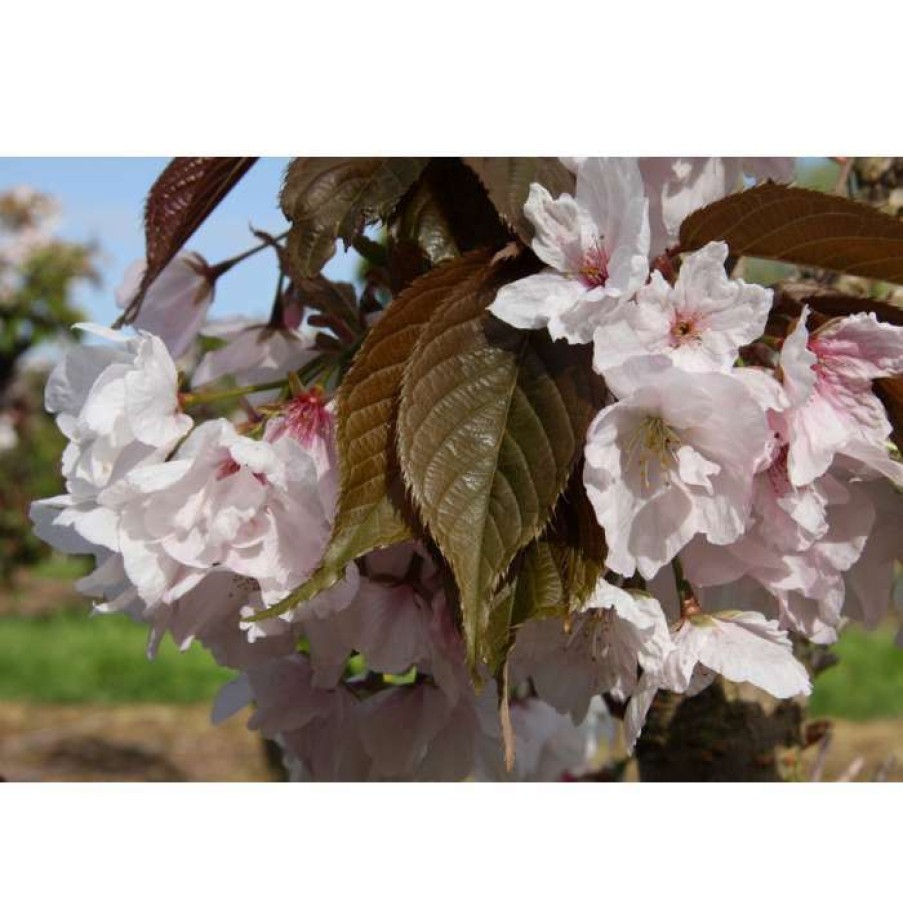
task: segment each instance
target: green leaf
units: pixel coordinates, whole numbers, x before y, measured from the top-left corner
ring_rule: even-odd
[[[542,184],[554,198],[563,193],[573,194],[575,189],[575,178],[556,158],[516,157],[490,157],[486,158],[464,158],[464,162],[474,171],[482,183],[499,214],[525,244],[530,245],[534,232],[532,225],[523,212],[531,184],[537,182]]]
[[[683,251],[697,250],[711,241],[726,241],[733,254],[772,259],[802,266],[826,269],[896,283],[903,283],[903,221],[847,198],[795,187],[767,183],[724,198],[693,213],[680,226],[680,246]]]
[[[366,337],[337,395],[337,441],[340,475],[340,490],[332,533],[324,558],[310,578],[277,606],[262,614],[269,617],[291,609],[337,582],[354,559],[370,551],[404,541],[412,536],[405,514],[404,489],[395,458],[394,424],[404,364],[434,309],[442,301],[485,270],[490,255],[478,252],[449,262],[426,275],[393,300]]]
[[[510,722],[508,664],[518,627],[531,620],[556,616],[560,618],[580,608],[604,573],[606,548],[603,531],[596,520],[582,482],[582,459],[573,470],[570,484],[560,499],[553,516],[542,536],[529,544],[517,557],[503,585],[490,601],[484,627],[486,662],[497,682],[499,701],[499,713],[508,770],[514,763],[514,741]]]
[[[515,331],[485,312],[500,285],[512,278],[513,265],[495,267],[482,279],[471,280],[446,296],[420,337],[405,369],[398,415],[398,449],[402,472],[423,520],[454,573],[460,595],[468,659],[474,673],[489,657],[486,629],[490,601],[515,555],[542,532],[581,452],[586,429],[597,406],[597,386],[587,348],[552,343],[544,333]]]
[[[487,662],[496,674],[504,664],[514,640],[516,628],[530,620],[553,616],[563,616],[580,609],[605,571],[606,548],[603,529],[598,524],[582,483],[582,461],[573,470],[570,484],[556,506],[554,514],[542,536],[530,543],[515,560],[504,583],[491,602],[485,625]]]
[[[336,241],[340,237],[348,247],[367,224],[387,216],[418,177],[426,164],[425,158],[297,158],[289,165],[281,195],[281,207],[292,224],[287,243],[287,252],[300,275],[314,277],[333,255]]]

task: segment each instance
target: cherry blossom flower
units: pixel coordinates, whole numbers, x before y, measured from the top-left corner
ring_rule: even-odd
[[[200,330],[208,310],[214,299],[214,283],[211,279],[208,265],[202,256],[194,252],[178,254],[163,270],[148,289],[133,324],[138,329],[145,330],[160,337],[173,357],[177,359],[183,356],[191,347]],[[128,268],[121,284],[116,290],[117,306],[127,310],[136,298],[147,267],[145,260],[138,260]]]
[[[611,318],[597,329],[594,336],[594,369],[602,374],[636,356],[659,354],[669,357],[677,367],[690,371],[729,371],[736,360],[739,348],[761,336],[771,307],[772,294],[770,290],[738,280],[728,279],[724,267],[728,254],[727,244],[712,242],[684,259],[676,283],[672,288],[659,271],[652,272],[651,282],[638,291],[635,303],[624,308],[621,316]]]
[[[143,461],[162,460],[191,428],[193,420],[180,410],[178,395],[178,375],[172,359],[159,338],[146,333],[133,337],[92,324],[78,324],[80,329],[114,344],[76,346],[56,365],[47,382],[44,401],[49,412],[56,414],[58,428],[70,441],[63,455],[63,472],[70,494],[89,496],[104,488],[119,475]]]
[[[811,685],[806,669],[793,655],[791,641],[775,621],[769,621],[761,613],[746,611],[721,611],[710,615],[698,611],[685,617],[671,630],[674,647],[659,672],[644,674],[625,716],[625,731],[628,749],[632,750],[658,688],[693,696],[707,687],[718,674],[735,683],[749,683],[780,699],[811,693]]]
[[[743,188],[743,175],[759,180],[770,179],[781,182],[790,182],[794,175],[792,158],[752,158],[746,159],[725,157],[689,158],[650,157],[640,159],[639,163],[649,201],[649,214],[651,230],[651,248],[653,256],[661,253],[677,242],[680,225],[687,216],[699,209]]]
[[[786,445],[780,447],[771,465],[755,478],[751,518],[746,532],[734,545],[715,547],[697,536],[680,555],[687,577],[695,587],[708,587],[730,584],[747,575],[758,581],[772,597],[765,610],[772,612],[777,604],[781,625],[802,632],[815,642],[834,642],[844,600],[844,574],[857,562],[873,529],[876,514],[861,481],[850,482],[843,473],[829,473],[804,487],[794,487],[788,477]]]
[[[338,489],[335,426],[335,402],[326,398],[322,391],[316,388],[298,395],[281,405],[267,421],[264,436],[267,441],[274,442],[287,435],[307,450],[315,461],[324,507],[331,511],[335,504]]]
[[[321,502],[315,463],[304,448],[288,436],[271,443],[240,436],[229,421],[216,420],[201,424],[181,446],[172,460],[135,469],[99,497],[101,502],[118,515],[119,546],[127,574],[147,603],[171,602],[198,585],[210,568],[218,565],[258,581],[265,605],[272,604],[301,582],[318,562],[329,531],[329,520]]]
[[[612,743],[615,735],[615,725],[601,697],[594,698],[586,716],[577,726],[571,719],[535,696],[511,700],[510,715],[516,750],[512,771],[507,770],[500,756],[483,755],[478,762],[475,776],[478,780],[505,781],[557,781],[579,777],[591,768],[598,755],[602,742]]]
[[[622,401],[601,410],[588,429],[585,453],[584,482],[598,521],[605,531],[608,548],[607,566],[621,575],[632,576],[637,570],[649,580],[699,532],[718,546],[736,541],[744,531],[751,504],[754,472],[772,435],[763,409],[742,381],[721,373],[690,374],[671,366],[667,358],[632,360],[618,369],[617,380],[609,380],[609,386]]]
[[[350,689],[343,685],[333,689],[317,688],[312,681],[312,669],[306,656],[295,653],[287,656],[275,658],[248,669],[241,678],[224,688],[215,706],[216,720],[221,721],[253,701],[256,707],[247,726],[280,743],[286,755],[286,763],[294,774],[313,780],[363,781],[370,776],[370,758],[365,751],[360,736],[359,723],[361,702]]]
[[[62,468],[67,494],[33,502],[29,512],[37,535],[56,548],[72,554],[93,554],[104,558],[118,550],[118,522],[115,513],[98,501],[100,493],[140,465],[162,461],[194,424],[191,418],[180,410],[177,391],[178,381],[176,369],[160,338],[144,333],[132,337],[88,323],[79,327],[113,344],[74,346],[55,367],[48,380],[44,398],[48,410],[57,415],[58,428],[70,440],[63,454]]]
[[[232,376],[240,384],[254,384],[274,381],[301,367],[315,356],[315,330],[305,325],[297,327],[276,327],[244,317],[234,317],[207,324],[202,330],[203,335],[225,341],[225,345],[205,354],[193,375],[192,384],[195,388],[226,376]]]
[[[601,579],[580,614],[574,616],[567,628],[558,617],[530,621],[519,629],[511,664],[512,682],[531,678],[539,696],[560,712],[570,714],[576,724],[585,718],[593,697],[608,691],[623,701],[635,691],[638,665],[645,670],[657,671],[671,648],[667,624],[660,606],[654,598],[641,593],[630,593]]]
[[[594,328],[623,302],[630,299],[647,278],[649,239],[646,201],[636,161],[618,158],[590,159],[579,168],[575,198],[565,194],[554,200],[543,186],[533,183],[524,211],[537,232],[531,247],[549,269],[502,287],[489,309],[498,318],[520,329],[547,328],[553,339],[565,339],[574,344],[591,342]]]
[[[903,553],[903,514],[901,490],[885,479],[861,482],[861,489],[869,498],[875,510],[875,520],[866,540],[860,556],[844,575],[846,590],[843,614],[862,623],[867,629],[876,629],[891,608],[894,589],[896,566]]]
[[[785,417],[785,431],[789,445],[788,468],[791,482],[803,486],[827,471],[836,453],[845,448],[854,450],[862,445],[883,448],[891,432],[891,426],[881,403],[872,391],[872,380],[903,373],[903,328],[878,321],[874,314],[858,314],[830,321],[810,335],[806,326],[808,308],[804,308],[802,315],[783,345],[780,362],[785,389],[793,404]]]

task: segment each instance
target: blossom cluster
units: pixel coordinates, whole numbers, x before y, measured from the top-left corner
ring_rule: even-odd
[[[657,689],[693,695],[719,675],[734,682],[748,682],[781,699],[810,692],[809,676],[794,654],[788,630],[821,644],[833,642],[842,617],[855,617],[874,627],[888,611],[892,596],[895,559],[902,545],[900,491],[903,467],[890,453],[891,424],[873,389],[873,380],[903,373],[903,330],[864,313],[833,319],[812,329],[807,307],[784,339],[766,335],[773,291],[729,276],[728,245],[718,241],[683,256],[678,268],[651,235],[673,239],[674,198],[634,161],[587,159],[577,166],[576,196],[553,197],[534,184],[525,210],[535,229],[533,249],[547,269],[502,288],[490,310],[518,328],[547,329],[553,338],[593,345],[593,367],[604,379],[612,401],[597,415],[586,434],[584,484],[608,544],[607,575],[568,636],[557,622],[526,624],[515,651],[542,697],[578,718],[590,696],[604,691],[628,703],[625,723],[629,748],[635,743]],[[651,220],[656,201],[661,221]],[[642,584],[643,594],[623,588]]]
[[[90,324],[82,327],[97,341],[71,349],[47,381],[46,403],[69,442],[62,461],[67,494],[34,503],[31,512],[37,534],[62,551],[94,555],[97,569],[77,585],[99,612],[122,612],[149,625],[151,656],[167,632],[182,650],[197,642],[238,675],[214,702],[215,721],[253,705],[249,726],[280,742],[292,776],[321,780],[420,779],[553,779],[582,773],[614,726],[605,699],[626,703],[626,741],[632,749],[658,690],[696,694],[720,675],[784,698],[810,692],[809,675],[793,653],[789,630],[820,643],[832,642],[844,616],[875,625],[888,609],[903,525],[897,492],[903,469],[889,450],[890,423],[871,386],[875,378],[903,373],[903,330],[862,314],[817,324],[806,309],[784,339],[765,335],[773,292],[730,276],[729,248],[718,241],[679,259],[667,253],[686,214],[762,175],[787,177],[783,160],[743,169],[738,161],[587,159],[566,160],[576,173],[576,194],[555,196],[534,183],[524,211],[536,230],[532,249],[546,269],[501,288],[489,312],[519,329],[546,329],[554,340],[593,345],[593,363],[610,396],[586,434],[584,484],[607,543],[606,571],[579,612],[527,622],[517,632],[509,664],[510,720],[516,754],[512,772],[504,766],[495,681],[488,675],[474,688],[446,582],[433,552],[415,541],[372,552],[347,567],[343,579],[291,611],[260,619],[314,572],[328,544],[338,497],[336,417],[330,390],[289,379],[281,394],[249,392],[245,419],[193,418],[177,364],[193,369],[192,391],[229,376],[242,385],[286,378],[315,358],[318,329],[286,307],[282,322],[207,322],[216,277],[200,255],[179,255],[152,285],[130,336]],[[120,291],[120,306],[129,307],[143,271],[136,265]],[[195,350],[201,333],[221,343],[199,358]]]

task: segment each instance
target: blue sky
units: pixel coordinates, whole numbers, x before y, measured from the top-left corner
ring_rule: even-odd
[[[142,211],[147,190],[167,163],[169,158],[0,158],[0,192],[17,185],[26,185],[56,197],[63,210],[59,236],[76,241],[96,241],[100,248],[99,268],[103,282],[99,288],[80,286],[75,298],[93,321],[109,325],[117,316],[114,291],[129,264],[144,254]],[[249,225],[275,233],[285,230],[287,224],[278,206],[278,195],[287,158],[263,158],[256,163],[191,240],[187,248],[200,252],[211,264],[230,257],[256,243],[248,230]],[[220,316],[239,313],[267,317],[275,288],[275,259],[271,252],[262,252],[225,274],[218,282],[213,315]],[[355,264],[352,256],[337,255],[327,269],[333,278],[350,280]]]

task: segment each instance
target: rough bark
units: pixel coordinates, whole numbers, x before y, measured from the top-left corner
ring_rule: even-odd
[[[722,682],[718,681],[704,691],[688,699],[665,691],[657,695],[636,748],[640,781],[708,782],[719,781],[782,781],[803,744],[803,707],[791,699],[773,705],[762,699],[728,695]]]

